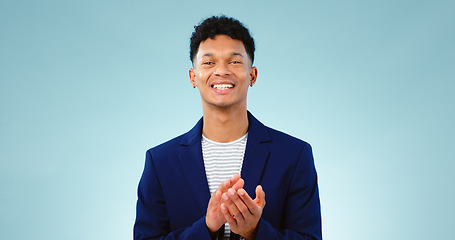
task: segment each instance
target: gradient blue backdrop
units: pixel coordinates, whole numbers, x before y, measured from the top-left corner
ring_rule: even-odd
[[[213,14],[223,13],[243,21],[250,29],[257,42],[256,62],[259,72],[257,84],[249,92],[249,108],[255,116],[268,125],[312,143],[319,178],[324,239],[351,240],[454,239],[455,191],[454,139],[455,1],[384,0],[380,1],[262,1],[100,1],[53,1],[1,0],[0,8],[0,239],[78,240],[83,239],[131,239],[135,213],[136,190],[147,149],[190,129],[202,114],[198,92],[189,85],[188,70],[191,66],[188,55],[189,38],[194,25]]]

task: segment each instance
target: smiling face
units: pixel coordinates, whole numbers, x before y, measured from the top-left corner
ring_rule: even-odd
[[[203,105],[203,108],[212,107],[224,108],[239,107],[244,107],[246,110],[246,103],[248,87],[256,82],[257,68],[253,67],[251,61],[246,52],[242,41],[233,39],[225,35],[216,35],[213,39],[209,38],[200,43],[198,51],[193,61],[194,68],[189,70],[190,81],[193,86],[197,86],[200,92]]]

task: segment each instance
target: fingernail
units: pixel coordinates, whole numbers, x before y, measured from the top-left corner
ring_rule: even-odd
[[[238,192],[239,195],[243,196],[245,193],[245,191],[243,189],[239,189]]]
[[[234,195],[235,193],[235,192],[232,188],[228,190],[228,191],[230,195]]]
[[[226,208],[224,204],[221,204],[221,209],[225,210]]]
[[[227,200],[229,199],[228,195],[225,193],[224,192],[223,197],[226,201]]]

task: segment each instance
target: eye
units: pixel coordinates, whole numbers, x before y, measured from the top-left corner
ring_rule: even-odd
[[[208,62],[203,62],[203,65],[213,65],[214,63],[215,62],[206,61]]]
[[[232,64],[239,64],[243,63],[239,61],[234,61],[236,60],[229,62]]]

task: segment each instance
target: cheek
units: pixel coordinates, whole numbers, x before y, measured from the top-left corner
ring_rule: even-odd
[[[202,82],[200,81],[204,82],[207,81],[207,80],[211,74],[212,73],[206,72],[202,72],[197,75],[196,76],[196,80]]]
[[[249,85],[250,79],[250,75],[248,74],[242,73],[241,75],[237,75],[238,77],[238,79],[242,79],[244,81],[242,81],[245,85]]]
[[[237,69],[235,72],[238,79],[240,79],[248,81],[250,80],[250,71],[249,73],[246,69],[242,68],[241,69]]]

